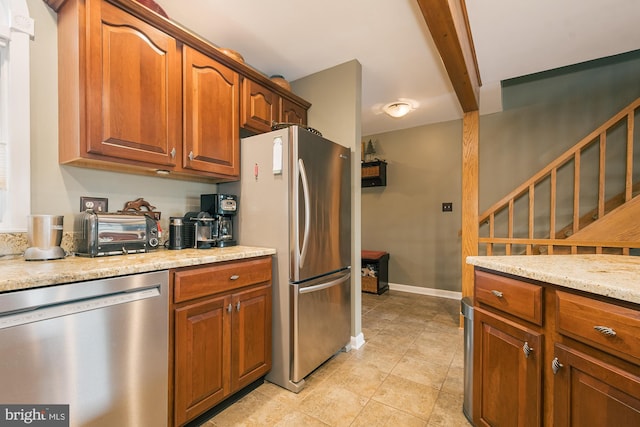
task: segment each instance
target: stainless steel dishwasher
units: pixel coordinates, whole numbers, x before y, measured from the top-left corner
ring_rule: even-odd
[[[168,271],[160,271],[0,294],[0,404],[5,405],[69,405],[69,426],[163,426],[167,424],[168,370]]]

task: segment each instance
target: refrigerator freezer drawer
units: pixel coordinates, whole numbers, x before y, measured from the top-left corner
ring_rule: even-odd
[[[293,336],[293,359],[291,365],[291,378],[292,382],[298,382],[349,343],[350,339],[350,315],[351,275],[349,269],[336,276],[327,277],[325,281],[316,282],[310,286],[302,286],[298,284],[291,284],[291,293]]]

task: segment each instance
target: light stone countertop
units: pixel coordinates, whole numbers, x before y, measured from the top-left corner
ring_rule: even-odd
[[[524,256],[473,256],[467,257],[466,262],[478,267],[522,277],[625,301],[640,304],[640,257],[634,256],[612,255],[526,255]]]
[[[234,246],[225,248],[169,250],[161,249],[145,253],[99,257],[94,258],[75,256],[70,256],[63,259],[47,261],[25,261],[22,256],[0,258],[0,292],[11,291],[51,285],[68,283],[133,274],[189,266],[270,255],[276,254],[275,249],[243,246]]]

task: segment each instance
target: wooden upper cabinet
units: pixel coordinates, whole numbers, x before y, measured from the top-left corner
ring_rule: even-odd
[[[185,169],[228,175],[239,175],[239,111],[240,81],[238,73],[188,46],[183,47],[183,65],[184,141],[183,165]]]
[[[280,96],[268,88],[250,79],[243,79],[242,110],[242,114],[241,127],[257,132],[266,132],[270,131],[273,123],[279,121],[279,112]]]
[[[181,77],[180,56],[175,39],[106,2],[91,2],[88,46],[87,107],[88,135],[87,153],[145,162],[165,166],[175,166],[176,155],[180,150],[180,117],[181,113],[180,88]]]
[[[280,121],[286,123],[291,123],[305,125],[307,124],[307,109],[283,97],[282,101],[281,116]]]
[[[170,177],[209,182],[233,181],[239,179],[240,127],[244,126],[255,132],[270,131],[272,121],[287,121],[306,124],[306,110],[311,106],[308,102],[281,88],[254,69],[231,58],[206,41],[133,0],[43,0],[58,13],[59,163],[79,166],[155,176],[158,171],[168,171]],[[247,99],[241,100],[241,81],[247,82]]]

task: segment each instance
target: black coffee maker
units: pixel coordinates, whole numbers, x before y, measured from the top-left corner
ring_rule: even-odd
[[[236,195],[228,194],[205,194],[201,196],[201,211],[209,213],[212,217],[217,229],[212,231],[212,236],[216,241],[216,247],[228,247],[238,245],[234,239],[233,230],[233,217],[237,214],[238,204]]]

